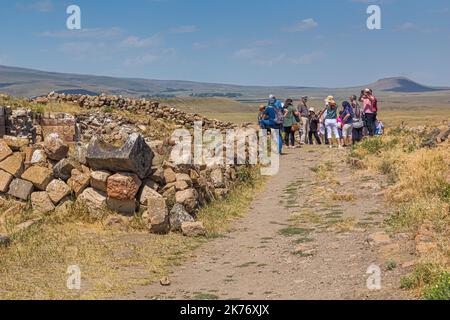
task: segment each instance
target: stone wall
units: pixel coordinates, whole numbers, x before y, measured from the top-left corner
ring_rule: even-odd
[[[136,113],[144,113],[158,119],[163,119],[174,122],[175,124],[185,126],[193,126],[195,121],[202,121],[205,128],[230,129],[237,126],[230,122],[225,122],[217,120],[209,119],[198,114],[191,114],[169,107],[160,106],[159,102],[145,99],[124,98],[120,96],[109,96],[105,95],[97,96],[51,93],[47,96],[38,98],[31,100],[35,103],[46,104],[51,102],[70,103],[76,104],[85,109],[92,109],[108,107]]]
[[[170,231],[182,231],[185,224],[187,230],[201,231],[202,225],[195,222],[197,211],[207,203],[225,196],[236,181],[236,167],[214,167],[182,165],[177,166],[161,158],[162,153],[169,152],[171,147],[168,142],[147,143],[142,136],[136,133],[130,135],[129,139],[120,147],[110,145],[98,137],[92,139],[90,143],[69,146],[57,132],[48,134],[44,142],[30,145],[28,139],[24,138],[5,136],[0,142],[0,196],[4,197],[8,196],[30,204],[32,209],[41,213],[51,213],[57,208],[69,206],[75,203],[83,204],[92,215],[102,215],[107,208],[129,218],[140,212],[151,233],[164,234]]]

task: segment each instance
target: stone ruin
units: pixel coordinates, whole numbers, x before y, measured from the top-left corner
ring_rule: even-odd
[[[201,207],[214,200],[223,198],[237,180],[237,166],[218,166],[211,168],[204,166],[186,165],[176,166],[166,159],[174,144],[169,140],[161,141],[145,139],[138,124],[111,113],[105,114],[97,109],[78,117],[67,114],[40,114],[24,109],[0,108],[0,197],[10,197],[28,204],[34,210],[46,215],[60,208],[66,208],[75,203],[82,203],[92,215],[101,215],[108,209],[129,218],[141,213],[150,233],[163,234],[173,231],[181,231],[186,235],[202,235],[206,232],[201,223],[196,222],[196,214]],[[160,109],[154,104],[142,102],[147,108],[145,112],[175,120],[179,124],[194,123],[205,118],[195,115],[188,115],[171,108]],[[102,133],[106,130],[105,121],[116,129],[123,143],[119,146],[104,141]],[[120,106],[130,100],[105,100],[92,98],[71,97],[72,101],[81,101],[90,108],[114,101]],[[226,129],[234,126],[215,120],[206,120],[205,125]],[[130,106],[139,107],[140,103],[132,102]]]

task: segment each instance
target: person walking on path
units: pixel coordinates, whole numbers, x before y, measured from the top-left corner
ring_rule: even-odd
[[[322,143],[318,133],[319,129],[320,123],[319,117],[315,114],[315,109],[310,107],[309,112],[309,137],[308,135],[310,145],[313,145],[313,138],[315,138],[316,142],[317,145],[321,145]]]
[[[344,101],[342,105],[343,109],[343,112],[341,116],[342,118],[342,133],[343,147],[347,147],[351,146],[353,141],[352,142],[353,121],[354,115],[352,106],[351,105],[348,101]]]
[[[368,135],[372,137],[375,135],[376,115],[377,115],[376,110],[377,106],[374,105],[376,101],[370,89],[365,89],[362,93],[360,99],[359,99],[363,104],[363,108],[365,116],[367,131],[368,129]]]
[[[352,143],[355,144],[362,141],[363,137],[364,123],[364,114],[357,100],[357,99],[356,95],[354,95],[350,97],[351,104],[353,111],[353,120],[352,139]]]
[[[325,126],[327,130],[327,135],[330,142],[330,148],[333,148],[334,145],[338,145],[339,148],[343,148],[342,147],[339,142],[340,141],[339,136],[338,125],[337,120],[338,116],[337,111],[337,105],[335,101],[333,96],[328,96],[326,100],[326,106]]]
[[[284,123],[283,123],[285,135],[285,143],[289,150],[290,149],[295,147],[295,134],[298,130],[298,125],[296,119],[299,115],[299,113],[293,104],[293,99],[287,99],[284,106]]]
[[[304,96],[303,98],[302,96],[301,102],[298,107],[298,110],[300,114],[301,120],[301,129],[300,142],[303,146],[303,144],[308,144],[309,122],[309,109],[307,105],[308,101],[308,97]]]

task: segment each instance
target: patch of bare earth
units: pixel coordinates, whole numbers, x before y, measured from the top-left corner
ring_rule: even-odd
[[[400,277],[410,271],[414,253],[409,237],[387,234],[384,222],[389,212],[384,206],[383,195],[385,184],[380,177],[354,171],[346,162],[346,151],[313,146],[291,151],[283,157],[279,174],[271,178],[264,189],[255,198],[247,216],[235,222],[233,231],[194,250],[186,262],[175,268],[170,276],[170,286],[163,286],[159,283],[137,286],[132,292],[120,298],[132,299],[361,299],[413,299],[407,292],[400,290]],[[381,290],[372,291],[367,288],[368,269],[373,263],[381,268]]]

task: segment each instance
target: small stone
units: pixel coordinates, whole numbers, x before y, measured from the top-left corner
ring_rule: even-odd
[[[179,182],[184,182],[190,186],[188,187],[192,187],[193,186],[193,182],[191,178],[188,174],[176,174],[176,181]]]
[[[213,169],[210,175],[211,180],[215,188],[224,188],[225,186],[224,177],[221,169],[219,168]]]
[[[197,237],[206,236],[207,233],[202,222],[183,222],[181,228],[184,236],[191,237]]]
[[[107,190],[108,198],[111,198],[119,200],[135,200],[136,196],[140,189],[142,182],[136,174],[126,173],[119,173],[109,177],[107,181]]]
[[[195,210],[197,206],[197,192],[193,189],[188,189],[186,190],[177,192],[175,198],[176,203],[183,204],[185,208],[189,213],[193,213]]]
[[[69,159],[65,158],[60,161],[54,166],[53,170],[53,174],[55,179],[60,179],[64,181],[66,181],[71,177],[72,171],[78,167],[78,165],[73,161]]]
[[[77,201],[85,204],[87,209],[92,213],[97,213],[102,211],[106,208],[107,204],[106,203],[106,195],[92,188],[88,188],[78,197]]]
[[[8,191],[9,187],[10,184],[13,179],[13,176],[10,174],[2,170],[0,170],[0,193],[5,193]]]
[[[74,192],[77,197],[87,188],[89,187],[90,181],[90,176],[85,174],[81,172],[77,169],[73,169],[72,172],[71,177],[68,181],[68,185]]]
[[[179,191],[183,191],[189,188],[190,187],[186,181],[177,181],[175,184],[175,186],[178,192]]]
[[[175,172],[170,168],[164,170],[164,177],[166,184],[175,183],[177,180]]]
[[[47,193],[48,193],[49,197],[56,206],[59,202],[60,202],[65,198],[71,194],[71,190],[69,186],[64,182],[60,180],[52,180],[54,181],[50,182],[46,189]]]
[[[107,192],[107,183],[108,179],[111,175],[112,174],[106,171],[92,171],[90,175],[91,179],[90,178],[90,183],[92,187],[103,192]]]
[[[41,165],[46,163],[47,157],[44,151],[42,150],[35,150],[32,155],[30,163],[32,165],[37,165],[41,164]]]
[[[136,205],[136,201],[135,199],[127,200],[122,200],[108,197],[107,200],[107,204],[110,209],[114,211],[125,215],[132,216],[135,214],[137,208]]]
[[[172,231],[181,231],[182,223],[185,222],[195,222],[194,218],[186,211],[183,205],[179,204],[175,204],[170,213],[170,226]]]
[[[143,214],[143,218],[149,226],[150,233],[160,234],[164,234],[168,233],[170,229],[169,220],[169,216],[166,201],[160,194],[155,191],[149,190],[147,201],[148,201],[147,205],[148,207],[147,211]]]
[[[0,163],[0,169],[9,173],[14,176],[14,177],[19,178],[23,172],[24,168],[24,163],[23,158],[19,153],[15,153],[7,158],[1,162]]]
[[[4,141],[0,141],[0,162],[4,160],[13,154],[13,153],[10,147]]]
[[[36,192],[31,194],[31,201],[33,210],[40,213],[44,213],[44,214],[52,211],[56,208],[46,192]]]
[[[8,235],[0,234],[0,247],[7,247],[9,246],[11,242],[11,238]]]
[[[294,252],[294,254],[296,254],[304,256],[311,256],[315,255],[317,251],[315,247],[307,245],[302,244],[298,246],[297,247]]]
[[[163,286],[170,286],[171,284],[171,282],[169,278],[168,277],[164,277],[160,280],[160,284]]]
[[[38,166],[32,166],[22,174],[22,179],[31,182],[37,189],[42,191],[46,190],[48,184],[52,181],[53,177],[53,173],[50,169]]]
[[[46,153],[48,158],[52,160],[59,161],[67,157],[69,150],[69,146],[64,143],[64,142],[57,133],[52,133],[45,138],[44,145],[44,149]]]
[[[16,179],[12,181],[10,185],[8,194],[14,197],[24,201],[28,201],[30,196],[33,191],[34,187],[32,183],[21,179]]]
[[[139,201],[141,205],[147,205],[147,201],[150,194],[151,195],[154,193],[151,191],[158,191],[159,187],[159,185],[155,182],[153,180],[147,179],[148,180],[144,181],[142,189],[139,197]]]

